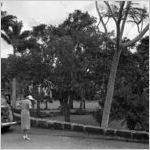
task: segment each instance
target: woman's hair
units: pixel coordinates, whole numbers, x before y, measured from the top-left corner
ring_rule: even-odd
[[[24,94],[23,98],[24,97],[25,99],[28,95],[29,94]]]

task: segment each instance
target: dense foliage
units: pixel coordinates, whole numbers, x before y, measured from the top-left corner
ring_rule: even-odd
[[[112,118],[119,119],[125,119],[125,121],[129,129],[146,130],[148,130],[149,117],[148,113],[149,107],[149,81],[148,70],[149,66],[148,62],[149,58],[149,37],[144,37],[141,41],[136,48],[137,52],[133,53],[135,54],[129,53],[121,56],[120,64],[119,68],[118,75],[119,80],[117,80],[117,85],[113,103],[112,108]]]
[[[63,23],[56,27],[56,26],[42,24],[33,27],[31,31],[22,31],[23,23],[16,20],[16,17],[9,15],[3,12],[2,21],[2,38],[14,47],[14,52],[19,55],[11,55],[7,58],[1,59],[2,71],[2,88],[7,87],[6,82],[9,83],[13,77],[17,78],[18,82],[22,83],[23,92],[26,88],[29,82],[33,81],[35,85],[42,83],[46,79],[52,81],[54,88],[56,98],[60,100],[60,102],[64,108],[64,115],[69,114],[70,104],[71,100],[75,99],[83,102],[86,100],[100,100],[100,103],[102,110],[98,110],[94,116],[99,122],[101,122],[103,108],[106,95],[108,79],[113,56],[115,51],[114,45],[97,30],[96,22],[96,18],[92,17],[87,12],[83,12],[77,10],[72,13],[70,13],[67,19]],[[135,54],[130,52],[131,47],[124,49],[121,54],[118,68],[114,99],[111,111],[111,120],[116,119],[124,119],[129,129],[133,129],[148,130],[148,112],[149,108],[148,101],[148,70],[149,66],[148,62],[149,56],[148,50],[149,46],[149,37],[143,38],[138,46],[131,46],[137,50]],[[67,120],[69,121],[69,117],[67,116]]]

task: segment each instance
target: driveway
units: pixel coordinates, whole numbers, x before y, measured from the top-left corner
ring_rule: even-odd
[[[31,141],[27,141],[23,140],[22,135],[22,131],[20,130],[20,126],[17,125],[12,127],[6,132],[2,132],[1,141],[1,148],[4,149],[122,149],[120,148],[129,149],[148,149],[148,144],[120,141],[103,139],[103,137],[99,135],[94,135],[83,133],[68,131],[57,130],[45,129],[37,128],[33,128],[31,129],[29,134],[30,134]]]

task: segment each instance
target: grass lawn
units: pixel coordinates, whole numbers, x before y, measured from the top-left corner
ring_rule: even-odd
[[[99,124],[92,115],[93,114],[79,115],[71,114],[70,118],[71,120],[71,122],[76,123],[87,125],[99,126]],[[48,103],[48,110],[44,110],[45,106],[45,103],[41,103],[40,107],[42,110],[42,112],[51,112],[49,111],[56,112],[54,111],[58,112],[61,110],[59,109],[58,109],[60,105],[59,101],[53,101],[53,103]],[[98,101],[86,101],[85,106],[86,106],[86,110],[91,111],[93,111],[97,109],[98,107]],[[121,129],[127,129],[124,125],[122,128],[121,123],[121,121],[114,121],[110,122],[109,126],[110,128]],[[61,121],[64,121],[64,116],[62,115],[56,115],[58,116],[43,117],[46,119]],[[74,105],[73,103],[75,109],[80,108],[80,102],[76,101],[74,101]]]
[[[93,110],[97,108],[98,108],[98,101],[86,101],[85,104],[86,109],[90,109],[91,110],[92,109]],[[55,109],[59,108],[60,104],[59,101],[53,101],[53,103],[48,103],[48,109]],[[80,102],[76,101],[75,100],[73,104],[74,108],[79,108],[80,106]],[[43,109],[45,108],[45,103],[41,103],[40,107]]]
[[[87,125],[100,126],[98,122],[94,119],[92,115],[71,115],[70,118],[72,123],[77,123]],[[127,129],[127,127],[125,126],[121,126],[121,120],[119,121],[117,120],[116,122],[115,120],[113,121],[109,124],[109,128],[120,129]],[[53,117],[48,118],[47,116],[47,119],[60,121],[64,121],[64,116],[57,116]]]
[[[93,114],[88,114],[84,115],[72,115],[70,116],[71,122],[76,123],[87,125],[99,126],[99,124],[92,115]],[[96,110],[98,107],[98,101],[86,101],[86,109],[89,110]],[[124,125],[122,128],[121,123],[121,121],[114,121],[110,122],[109,126],[110,128],[121,129],[127,129]],[[48,106],[49,109],[56,109],[60,106],[59,101],[54,101],[53,103],[49,103]],[[47,117],[47,119],[60,121],[64,121],[64,116],[55,116],[51,117]],[[78,108],[80,107],[80,103],[78,101],[74,101],[74,108]],[[41,104],[41,108],[45,108],[45,104]]]
[[[77,123],[86,125],[90,125],[99,126],[99,123],[91,116],[93,115],[71,115],[70,118],[72,123]],[[53,117],[48,118],[51,120],[64,121],[64,116],[57,116]]]
[[[87,125],[90,125],[99,126],[99,123],[94,119],[92,115],[88,114],[90,115],[72,115],[70,116],[71,122],[76,123]],[[96,110],[98,107],[98,101],[86,101],[85,105],[86,109],[91,110]],[[59,101],[54,101],[53,103],[49,103],[48,106],[49,109],[58,109],[60,105]],[[64,121],[64,116],[56,116],[52,117],[45,117],[48,119],[60,121]],[[80,107],[80,102],[76,101],[74,101],[74,105],[73,103],[75,109]],[[44,103],[42,104],[41,105],[42,110],[44,107],[45,109],[45,104]]]

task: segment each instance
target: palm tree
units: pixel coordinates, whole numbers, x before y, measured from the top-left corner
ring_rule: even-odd
[[[8,15],[6,11],[1,11],[1,36],[9,45],[10,43],[7,39],[6,37],[5,39],[5,30],[6,32],[9,28],[9,27],[13,25],[15,20],[16,20],[16,17],[12,15]]]
[[[23,53],[26,49],[31,47],[32,44],[31,43],[30,38],[29,40],[30,31],[23,31],[22,33],[22,29],[23,25],[21,21],[17,21],[15,16],[9,15],[7,15],[7,13],[3,11],[0,13],[2,14],[1,21],[1,36],[7,43],[8,44],[12,45],[13,49],[13,54],[15,57],[17,52]],[[13,108],[15,108],[16,92],[16,79],[17,78],[13,77],[12,86],[12,104]]]
[[[6,11],[1,11],[1,30],[5,30],[9,28],[9,25],[10,27],[17,18],[15,17],[17,16],[9,15],[8,15]]]

